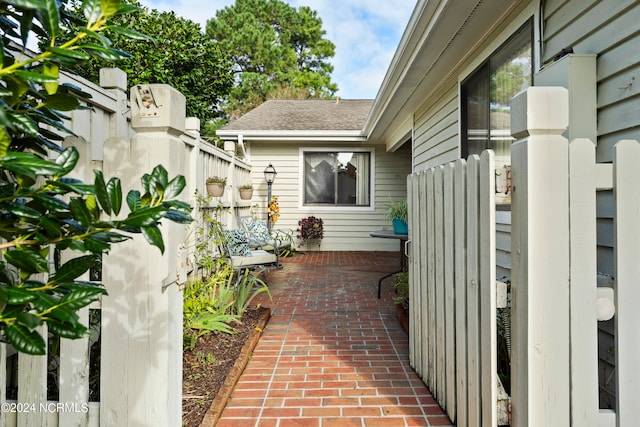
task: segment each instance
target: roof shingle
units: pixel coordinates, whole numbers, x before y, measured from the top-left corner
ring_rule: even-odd
[[[374,100],[325,100],[313,99],[305,100],[271,99],[223,127],[224,130],[299,130],[303,131],[314,130],[362,130]]]

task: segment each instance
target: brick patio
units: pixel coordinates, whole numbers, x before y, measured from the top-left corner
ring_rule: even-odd
[[[398,253],[376,252],[312,252],[284,259],[284,270],[269,273],[268,280],[274,301],[262,303],[272,308],[272,316],[217,426],[222,427],[278,427],[301,426],[307,427],[442,426],[452,425],[435,401],[429,391],[410,367],[408,359],[408,338],[395,317],[391,279],[385,280],[380,301],[376,297],[378,278],[398,268]]]

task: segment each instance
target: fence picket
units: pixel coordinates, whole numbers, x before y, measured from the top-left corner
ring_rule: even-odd
[[[420,215],[422,206],[423,196],[420,191],[420,186],[421,176],[411,175],[408,178],[411,183],[412,196],[408,202],[411,209],[409,219],[409,228],[411,235],[411,251],[410,256],[411,268],[410,277],[411,283],[409,288],[410,320],[410,332],[409,336],[410,344],[410,359],[411,365],[418,374],[422,376],[422,367],[420,363],[415,363],[421,361],[421,328],[417,326],[421,325],[421,310],[419,310],[421,300],[421,284],[422,246],[415,243],[419,242],[421,226]]]
[[[466,187],[466,160],[455,161],[454,180],[455,246],[455,307],[456,337],[455,341],[456,351],[455,355],[456,365],[455,377],[456,381],[456,415],[452,421],[456,422],[458,427],[467,427],[467,411],[468,402],[467,395],[468,391],[467,354],[466,281],[466,238],[466,206],[467,202]]]
[[[597,277],[596,200],[595,144],[587,139],[578,139],[569,144],[570,262],[570,327],[571,347],[570,351],[571,421],[573,426],[595,427],[597,423],[598,404],[597,349],[597,321],[595,316]]]
[[[479,233],[480,243],[479,251],[480,267],[480,321],[481,333],[480,337],[481,355],[481,388],[482,396],[487,396],[482,401],[482,426],[497,426],[497,400],[496,396],[497,384],[497,365],[496,286],[495,219],[495,173],[494,156],[492,151],[484,151],[481,156],[479,165],[480,169],[479,195],[480,203]]]
[[[89,401],[89,338],[82,338],[76,340],[60,339],[59,401],[65,403],[72,403],[75,405],[86,405]],[[59,414],[59,424],[65,426],[80,426],[87,425],[89,416],[88,411],[76,410],[78,411],[61,411]],[[85,308],[77,312],[83,325],[89,325],[89,308]]]
[[[614,178],[615,216],[614,223],[616,239],[615,255],[616,285],[615,302],[616,308],[615,339],[617,398],[617,408],[618,426],[634,426],[640,418],[640,406],[637,402],[640,395],[640,371],[637,365],[640,358],[640,339],[638,339],[638,324],[640,324],[640,311],[637,306],[640,301],[640,287],[637,282],[640,275],[640,223],[640,189],[637,170],[640,159],[640,143],[630,140],[622,140],[616,144],[614,156]]]
[[[445,386],[445,409],[450,418],[455,422],[456,405],[455,370],[456,353],[455,348],[456,341],[455,306],[455,223],[454,177],[455,166],[452,162],[444,166],[443,175],[443,185],[444,207],[443,217],[444,223],[444,282],[445,344],[445,364],[444,368]]]
[[[407,196],[408,210],[408,228],[410,233],[407,253],[408,259],[408,269],[410,282],[408,291],[409,295],[409,314],[410,318],[409,325],[409,356],[410,366],[420,375],[416,368],[414,361],[416,360],[415,337],[416,326],[415,317],[416,285],[415,280],[419,258],[419,245],[414,245],[415,239],[415,235],[414,231],[418,227],[417,214],[417,206],[419,202],[419,194],[417,191],[417,180],[415,175],[408,175],[407,180],[408,198]]]
[[[469,157],[467,165],[467,277],[466,285],[467,303],[466,311],[467,315],[467,355],[469,426],[476,426],[481,425],[481,401],[480,347],[479,336],[480,331],[479,316],[479,250],[478,246],[479,232],[478,228],[479,212],[478,188],[479,172],[479,157],[475,155]]]
[[[434,225],[435,249],[434,266],[435,278],[434,282],[435,296],[435,310],[436,326],[434,329],[435,333],[436,373],[435,378],[437,386],[436,397],[440,405],[444,407],[446,403],[445,366],[445,344],[446,340],[445,333],[445,300],[444,296],[445,290],[444,263],[444,206],[443,183],[443,166],[438,166],[434,168],[434,196],[435,200],[434,213]]]
[[[437,397],[438,391],[438,386],[436,378],[436,351],[435,330],[437,326],[436,321],[435,276],[435,254],[436,250],[435,235],[435,196],[433,172],[431,169],[426,172],[426,199],[427,203],[426,210],[427,252],[427,256],[426,263],[427,267],[426,281],[427,293],[426,293],[428,312],[428,322],[426,331],[427,337],[425,341],[427,348],[425,350],[427,370],[427,383],[430,387],[432,393]]]
[[[421,254],[422,257],[420,265],[420,279],[419,283],[420,295],[419,305],[416,311],[419,312],[421,329],[420,336],[420,352],[421,359],[419,361],[423,377],[429,376],[428,367],[428,362],[429,356],[427,352],[427,346],[429,338],[428,334],[430,330],[429,317],[428,281],[429,281],[427,259],[428,261],[428,249],[423,246]],[[420,181],[422,190],[421,195],[420,222],[420,242],[427,241],[431,236],[428,231],[427,220],[428,195],[426,190],[428,178],[427,172],[420,175]]]
[[[47,356],[34,356],[23,353],[18,353],[18,381],[19,385],[18,390],[17,402],[33,405],[39,410],[41,404],[46,404],[47,388],[41,385],[46,384],[47,372]],[[42,426],[46,426],[46,411],[33,410],[35,411],[17,412],[17,426],[21,427]],[[36,327],[41,336],[47,337],[47,327],[45,323],[44,325]]]
[[[0,372],[4,374],[0,376],[0,403],[6,402],[7,378],[7,362],[6,364],[7,356],[7,344],[0,343]],[[5,411],[0,411],[0,426],[6,426],[7,422],[6,418],[7,418]]]

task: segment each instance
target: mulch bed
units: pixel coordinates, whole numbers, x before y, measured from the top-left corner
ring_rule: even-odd
[[[220,333],[209,333],[200,338],[192,350],[185,349],[183,357],[183,402],[182,406],[183,420],[183,426],[189,427],[206,426],[214,426],[249,358],[270,315],[270,309],[265,307],[252,307],[244,313],[240,324],[234,326],[236,333],[232,335]]]

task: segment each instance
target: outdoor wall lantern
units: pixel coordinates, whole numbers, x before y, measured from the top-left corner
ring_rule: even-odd
[[[265,180],[269,187],[273,184],[273,183],[277,174],[276,170],[275,169],[270,162],[269,165],[265,168],[264,173]]]
[[[264,173],[265,180],[267,184],[268,191],[267,196],[267,226],[269,231],[271,228],[271,221],[269,209],[269,204],[271,203],[272,191],[272,185],[276,178],[277,172],[270,162],[269,165],[265,168]]]

